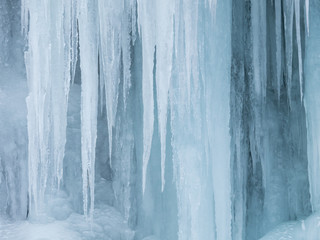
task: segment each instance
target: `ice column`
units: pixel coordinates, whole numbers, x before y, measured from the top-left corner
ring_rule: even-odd
[[[131,84],[131,44],[134,44],[135,25],[134,24],[136,4],[133,0],[127,1],[98,0],[99,24],[99,36],[100,96],[102,100],[105,95],[105,102],[101,102],[101,106],[106,108],[109,145],[109,156],[113,173],[113,188],[116,200],[116,205],[123,214],[127,221],[129,217],[132,203],[131,192],[132,184],[130,184],[131,174],[133,167],[132,161],[133,145],[132,121],[130,115],[132,103],[128,101]]]
[[[95,152],[97,133],[98,89],[98,34],[97,1],[85,0],[80,0],[78,3],[78,13],[79,31],[81,80],[82,80],[81,87],[81,149],[82,167],[83,189],[83,207],[85,216],[89,215],[91,220],[93,216],[94,204],[94,191],[95,169]]]
[[[266,1],[251,1],[251,8],[252,6],[251,13],[252,17],[251,22],[252,26],[253,58],[253,69],[255,92],[258,97],[257,100],[260,98],[264,99],[266,95],[266,87],[267,83],[266,79],[267,75],[266,63],[267,59],[266,50],[267,50],[266,45]]]
[[[214,6],[205,1],[177,1],[175,6],[174,45],[174,58],[172,78],[170,89],[170,101],[173,155],[174,174],[177,188],[178,210],[179,239],[231,239],[231,216],[230,149],[229,118],[230,114],[230,94],[231,40],[231,1],[218,1]]]
[[[47,187],[47,182],[59,187],[63,172],[63,166],[64,150],[66,139],[67,104],[71,77],[70,73],[75,54],[71,51],[76,43],[72,39],[72,30],[71,25],[74,15],[72,10],[74,5],[73,1],[64,4],[64,1],[23,1],[22,27],[28,39],[29,50],[25,52],[25,60],[28,80],[29,96],[27,97],[28,119],[29,153],[29,192],[30,206],[33,202],[36,212],[41,204]],[[55,168],[53,174],[50,168]],[[29,32],[25,31],[29,28]]]
[[[231,1],[218,1],[216,9],[215,21],[213,25],[213,35],[212,39],[213,43],[212,56],[213,54],[212,75],[207,76],[207,97],[209,100],[206,105],[207,109],[207,124],[212,127],[207,128],[212,130],[209,134],[209,146],[211,150],[212,167],[213,189],[214,194],[215,214],[216,231],[218,240],[227,239],[231,239],[231,221],[232,217],[231,210],[231,183],[230,144],[231,139],[229,127],[230,113],[230,88],[231,66]]]
[[[119,91],[120,73],[121,49],[122,25],[121,23],[123,11],[123,2],[119,1],[109,1],[99,0],[99,7],[100,45],[100,59],[102,68],[100,76],[101,80],[101,88],[105,90],[108,126],[109,146],[109,156],[111,159],[112,143],[112,130],[115,125],[116,112],[117,108]]]
[[[162,190],[163,192],[165,181],[165,168],[166,146],[166,137],[167,119],[168,105],[169,91],[172,69],[173,45],[173,33],[174,35],[173,27],[174,1],[170,0],[157,0],[156,3],[157,10],[156,19],[156,39],[157,53],[156,57],[157,61],[156,74],[157,97],[159,128],[161,148],[161,174]]]
[[[146,170],[150,156],[150,152],[153,130],[153,124],[154,120],[153,111],[153,68],[154,64],[153,59],[156,50],[156,77],[155,75],[157,86],[157,100],[159,124],[159,128],[161,147],[161,168],[162,190],[163,190],[165,182],[164,176],[165,174],[166,137],[167,118],[169,91],[171,77],[172,67],[174,24],[173,18],[175,3],[174,1],[157,1],[153,2],[141,0],[143,1],[138,1],[138,18],[142,42],[143,52],[143,103],[144,115],[143,119],[144,124],[143,131],[144,140],[143,163],[143,190],[145,187]],[[151,9],[155,9],[155,13],[151,10]]]
[[[140,32],[142,44],[142,55],[143,59],[142,74],[143,79],[142,83],[143,105],[143,154],[142,179],[143,191],[144,193],[146,182],[146,173],[150,155],[154,124],[154,114],[153,85],[153,67],[154,65],[153,60],[156,42],[155,30],[156,28],[156,20],[154,14],[155,5],[154,1],[144,0],[137,0],[138,8],[138,27]]]
[[[278,102],[280,101],[281,85],[282,61],[282,16],[282,8],[281,1],[275,1],[275,10],[276,34],[276,74],[277,86]]]

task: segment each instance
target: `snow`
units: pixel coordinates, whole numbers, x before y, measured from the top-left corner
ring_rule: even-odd
[[[303,220],[289,222],[283,223],[271,231],[263,237],[262,236],[261,240],[269,240],[284,239],[282,240],[296,239],[303,240],[316,239],[319,237],[320,233],[320,216],[317,212],[308,217],[307,219]]]
[[[120,213],[111,207],[105,206],[95,210],[94,217],[94,222],[88,225],[83,215],[73,213],[66,219],[62,221],[56,220],[53,218],[45,217],[41,219],[41,222],[37,221],[20,221],[14,222],[7,220],[0,220],[0,233],[1,239],[16,240],[86,240],[101,239],[112,240],[114,239],[133,240],[133,233],[126,225]]]

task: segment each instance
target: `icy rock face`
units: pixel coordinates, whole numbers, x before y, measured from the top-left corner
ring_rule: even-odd
[[[28,187],[27,178],[27,127],[25,98],[27,94],[27,88],[23,73],[17,73],[10,68],[0,68],[1,75],[0,80],[0,133],[1,137],[0,142],[0,210],[0,216],[5,218],[8,217],[14,219],[24,219],[27,212],[27,191]]]
[[[318,43],[320,38],[319,24],[320,22],[320,5],[318,1],[310,1],[310,6],[313,6],[310,10],[310,18],[311,18],[309,34],[306,40],[305,78],[309,80],[305,82],[305,97],[304,101],[306,109],[308,136],[308,150],[309,172],[310,191],[312,207],[313,211],[320,211],[320,190],[318,182],[318,174],[320,170],[319,145],[319,130],[317,126],[319,121],[319,100],[317,91],[319,82],[319,54],[320,48]]]
[[[305,27],[304,2],[290,1],[248,1],[244,4],[233,0],[232,57],[231,90],[231,122],[230,126],[232,139],[231,168],[233,172],[232,180],[233,204],[233,239],[256,239],[283,221],[299,219],[308,215],[311,211],[308,176],[307,140],[305,111],[301,100],[303,96],[302,71],[302,49],[304,42],[306,28]]]
[[[22,38],[20,34],[20,1],[1,1],[0,6],[0,137],[0,214],[0,218],[24,219],[27,211],[27,192],[28,188],[27,175],[27,126],[25,97],[27,96],[27,88],[23,66],[22,55],[23,57]]]
[[[23,39],[20,34],[21,28],[20,22],[21,2],[22,1],[18,0],[8,1],[10,0],[5,0],[0,2],[0,66],[8,66],[12,64],[22,69],[23,61],[22,57],[23,53],[23,43],[22,45]]]
[[[3,64],[7,61],[8,55],[8,51],[7,53],[9,39],[8,39],[10,28],[8,27],[10,24],[9,15],[8,10],[9,12],[8,1],[2,1],[0,7],[1,11],[0,18],[1,23],[0,28],[0,33],[1,39],[0,37],[1,51],[0,53],[1,57],[1,64]]]

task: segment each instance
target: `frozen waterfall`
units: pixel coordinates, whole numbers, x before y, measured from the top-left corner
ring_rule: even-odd
[[[0,239],[19,240],[213,240],[297,239],[320,240],[320,94],[320,0],[0,0]]]

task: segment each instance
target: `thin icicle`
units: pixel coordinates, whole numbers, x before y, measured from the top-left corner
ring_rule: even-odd
[[[122,61],[123,73],[123,94],[124,106],[126,109],[127,103],[127,99],[131,85],[131,54],[130,50],[131,38],[130,33],[135,34],[133,29],[131,28],[133,27],[131,23],[132,19],[131,12],[131,7],[133,7],[132,3],[128,1],[124,1],[124,4],[122,8],[122,18],[118,20],[122,21],[121,22],[121,28],[119,34],[120,34],[121,42],[121,51],[122,59],[119,61]]]
[[[276,26],[275,25],[276,31],[276,70],[277,86],[278,102],[280,102],[281,84],[281,78],[282,72],[281,74],[282,64],[282,19],[282,8],[281,1],[275,1],[275,8],[276,22],[275,20]]]
[[[303,99],[303,80],[302,59],[301,40],[300,21],[300,0],[295,0],[295,11],[296,29],[296,34],[298,49],[298,55],[299,73],[300,91],[301,103]]]
[[[71,41],[70,47],[71,55],[70,59],[71,69],[71,80],[72,84],[74,83],[76,70],[77,63],[78,59],[77,60],[78,54],[78,35],[77,16],[77,0],[72,0],[71,5],[71,10],[70,8],[71,14]]]
[[[292,78],[292,74],[293,48],[293,0],[289,0],[284,2],[284,20],[285,38],[285,42],[286,62],[286,70],[287,88],[289,104],[291,107],[291,98]]]
[[[53,155],[55,171],[54,176],[57,180],[59,189],[63,173],[63,166],[64,148],[66,141],[67,110],[67,95],[69,91],[66,82],[70,83],[70,65],[68,61],[65,68],[64,63],[65,57],[68,52],[65,55],[64,46],[70,43],[67,37],[67,43],[64,40],[64,29],[62,28],[64,20],[69,21],[68,17],[64,18],[64,7],[62,2],[58,1],[52,6],[49,7],[52,9],[56,9],[56,11],[51,11],[50,17],[50,21],[52,24],[51,32],[53,36],[60,36],[56,38],[52,37],[50,43],[52,51],[50,54],[50,61],[55,64],[51,64],[50,83],[54,83],[49,90],[51,91],[52,101],[51,107],[52,111],[53,139]],[[65,71],[69,73],[65,75]]]
[[[157,92],[158,117],[159,119],[159,128],[161,147],[161,173],[162,191],[164,190],[165,180],[165,169],[166,147],[166,134],[167,122],[168,100],[168,94],[170,85],[172,66],[173,42],[173,22],[174,6],[174,2],[170,0],[162,1],[164,0],[158,0],[157,3],[157,38],[156,42],[157,48],[157,66],[156,70]]]
[[[305,0],[305,9],[306,13],[305,18],[306,16],[306,23],[308,37],[309,35],[309,0]]]
[[[131,12],[130,11],[131,21],[131,32],[132,42],[134,45],[136,38],[137,34],[136,30],[137,24],[137,18],[136,14],[137,10],[137,1],[135,0],[129,0],[130,2],[130,8],[129,8]]]
[[[184,79],[184,83],[187,87],[186,91],[187,97],[187,109],[190,109],[191,104],[191,92],[192,80],[194,85],[192,91],[198,91],[198,83],[197,79],[198,75],[198,60],[197,43],[198,45],[197,36],[197,26],[198,28],[197,22],[193,20],[198,18],[198,0],[193,1],[185,1],[182,3],[183,25],[184,31],[185,37],[184,35],[185,47],[185,55],[186,79]]]
[[[107,121],[108,126],[109,148],[109,157],[111,160],[113,135],[112,132],[115,125],[116,114],[118,101],[120,77],[121,51],[121,38],[120,40],[121,32],[121,15],[123,10],[123,6],[120,2],[114,1],[109,1],[101,0],[98,2],[99,10],[100,34],[100,46],[101,62],[102,69],[100,69],[100,74],[103,75],[105,94],[106,101]]]
[[[215,19],[216,5],[217,7],[217,0],[207,0],[209,4],[209,6],[212,11],[212,13]]]
[[[152,137],[153,133],[154,125],[154,114],[153,73],[153,69],[155,45],[155,32],[154,32],[156,28],[155,21],[153,14],[153,10],[155,9],[153,1],[146,0],[138,1],[138,24],[140,31],[142,43],[142,51],[143,63],[142,70],[143,68],[142,77],[143,78],[142,85],[143,109],[143,151],[142,182],[143,192],[145,191],[146,179],[146,175],[148,163],[150,157]]]
[[[267,83],[266,74],[267,76],[266,69],[266,59],[267,55],[266,50],[266,2],[264,1],[252,1],[252,30],[253,52],[253,61],[254,83],[256,94],[258,98],[265,99],[266,93],[266,87]]]
[[[26,37],[28,33],[29,18],[28,13],[29,15],[29,10],[28,6],[30,5],[29,2],[29,0],[21,0],[21,31]]]
[[[95,153],[97,133],[97,122],[98,100],[98,44],[97,33],[96,8],[95,2],[88,0],[81,0],[80,3],[78,20],[79,24],[80,53],[81,73],[82,78],[81,91],[81,149],[82,167],[83,189],[83,208],[86,218],[88,214],[91,220],[93,216],[94,204],[94,190],[95,168]],[[88,213],[88,206],[90,204],[90,208]],[[90,203],[89,201],[89,193],[90,194]]]

